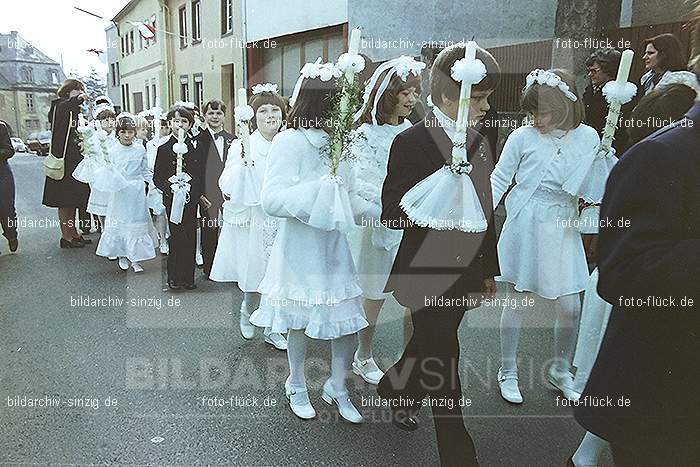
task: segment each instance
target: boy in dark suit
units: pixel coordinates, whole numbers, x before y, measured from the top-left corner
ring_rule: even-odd
[[[429,395],[435,422],[441,465],[478,465],[474,445],[464,426],[459,401],[462,395],[458,372],[459,346],[457,331],[466,310],[475,307],[482,293],[495,294],[494,276],[499,274],[490,180],[495,158],[490,144],[472,128],[468,132],[468,158],[474,167],[470,175],[489,224],[487,232],[467,233],[456,230],[434,230],[413,225],[399,205],[403,195],[415,185],[450,161],[455,131],[460,85],[449,76],[452,65],[464,56],[464,44],[458,44],[441,51],[432,66],[430,87],[434,108],[423,120],[397,136],[392,145],[388,165],[388,173],[382,189],[382,220],[388,228],[405,230],[385,291],[393,291],[398,302],[411,309],[414,333],[398,363],[387,371],[377,390],[381,397],[394,400],[393,423],[401,429],[412,431],[417,427],[415,416],[423,398]],[[483,49],[478,49],[477,56],[487,67],[487,76],[472,89],[469,119],[474,122],[483,119],[489,109],[488,98],[499,83],[500,69],[494,58]],[[440,300],[453,302],[441,307]]]
[[[197,214],[197,208],[202,192],[202,169],[201,154],[199,150],[195,148],[190,137],[186,135],[185,142],[188,150],[183,159],[183,171],[191,177],[190,183],[189,201],[185,205],[182,220],[179,224],[169,223],[170,232],[169,245],[169,253],[167,261],[168,284],[170,288],[175,290],[183,288],[187,290],[191,290],[196,288],[194,277],[196,244]],[[172,146],[177,142],[177,134],[180,127],[186,132],[194,124],[194,116],[189,110],[183,107],[175,107],[167,113],[168,123],[171,129],[171,136],[169,140],[158,147],[154,170],[153,183],[163,194],[163,201],[170,219],[173,195],[169,178],[176,174],[177,158]]]
[[[232,134],[223,129],[226,110],[225,104],[219,100],[212,100],[205,103],[203,109],[205,122],[207,127],[195,137],[197,149],[202,157],[202,189],[203,203],[201,211],[201,246],[204,263],[204,274],[208,279],[216,251],[220,227],[219,222],[223,201],[223,197],[218,183],[226,162],[229,148],[234,138]]]

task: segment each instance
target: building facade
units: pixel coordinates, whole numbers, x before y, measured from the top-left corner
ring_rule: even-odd
[[[335,61],[347,47],[348,0],[290,0],[283,2],[272,0],[250,0],[245,3],[245,21],[246,26],[248,78],[249,85],[264,82],[271,82],[279,85],[281,94],[290,96],[302,66],[307,62],[314,62],[319,56],[324,61]]]
[[[15,30],[8,34],[0,34],[0,118],[8,123],[12,130],[13,135],[26,140],[31,134],[49,129],[48,114],[50,109],[51,101],[56,98],[56,91],[66,78],[60,64],[47,56],[21,37]]]
[[[110,35],[115,43],[108,43],[109,52],[118,51],[118,60],[110,62],[108,85],[118,82],[121,110],[136,113],[154,106],[156,102],[161,102],[163,97],[168,97],[168,82],[166,74],[167,64],[163,44],[168,40],[162,28],[164,21],[163,5],[157,0],[131,0],[112,20],[116,27],[116,38],[109,28],[106,33],[109,41]],[[157,31],[154,40],[145,40],[134,23],[144,23],[155,27]],[[108,61],[113,60],[114,53]]]
[[[107,95],[112,101],[117,111],[121,111],[122,105],[122,98],[119,56],[120,58],[120,38],[115,24],[110,24],[105,30],[107,38],[107,45],[106,52],[108,71],[106,83]]]

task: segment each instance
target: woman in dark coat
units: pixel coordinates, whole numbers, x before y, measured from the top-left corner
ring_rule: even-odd
[[[85,210],[89,195],[89,186],[74,179],[72,174],[78,164],[83,159],[78,143],[77,129],[80,106],[84,100],[88,99],[83,83],[74,79],[67,79],[57,92],[59,98],[53,101],[49,115],[52,130],[51,151],[57,157],[65,157],[65,170],[63,179],[56,180],[46,177],[42,202],[45,206],[58,208],[58,212],[62,236],[60,243],[61,248],[79,248],[92,241],[83,239],[76,229],[75,215],[76,209]]]

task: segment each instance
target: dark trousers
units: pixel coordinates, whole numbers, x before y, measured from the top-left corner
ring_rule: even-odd
[[[451,310],[436,308],[423,308],[412,313],[414,332],[400,360],[386,372],[378,387],[378,394],[385,399],[394,399],[400,396],[414,401],[414,408],[420,407],[421,400],[429,395],[435,425],[441,466],[477,466],[475,445],[464,425],[460,403],[462,391],[458,368],[460,350],[457,335],[457,330],[465,311]]]
[[[167,262],[167,274],[169,282],[173,282],[177,285],[192,285],[195,281],[195,276],[196,232],[197,228],[196,205],[191,206],[191,202],[186,205],[180,225],[169,222],[170,236],[168,240],[169,244],[169,252]],[[171,200],[167,200],[167,210],[168,220],[170,217],[170,212]]]
[[[8,240],[13,240],[17,238],[17,221],[15,207],[15,184],[13,174],[8,162],[0,162],[0,224],[3,232],[3,236]]]
[[[218,240],[220,229],[218,222],[218,215],[215,217],[209,217],[209,213],[218,213],[219,209],[213,205],[208,211],[202,214],[201,223],[201,247],[204,264],[203,266],[204,274],[208,277],[212,267],[218,243]]]

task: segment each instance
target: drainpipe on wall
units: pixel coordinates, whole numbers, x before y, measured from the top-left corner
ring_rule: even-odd
[[[172,77],[174,74],[174,69],[171,60],[172,55],[171,50],[171,46],[168,35],[164,33],[161,33],[163,48],[162,56],[163,62],[163,66],[165,70],[166,98],[165,103],[161,102],[161,105],[165,105],[164,109],[168,109],[174,100]],[[170,10],[167,5],[166,0],[159,0],[159,4],[161,9],[163,31],[169,31]]]
[[[247,58],[248,54],[247,43],[247,0],[241,0],[242,14],[242,29],[241,31],[243,47],[241,49],[242,79],[243,87],[248,88],[248,69]]]

